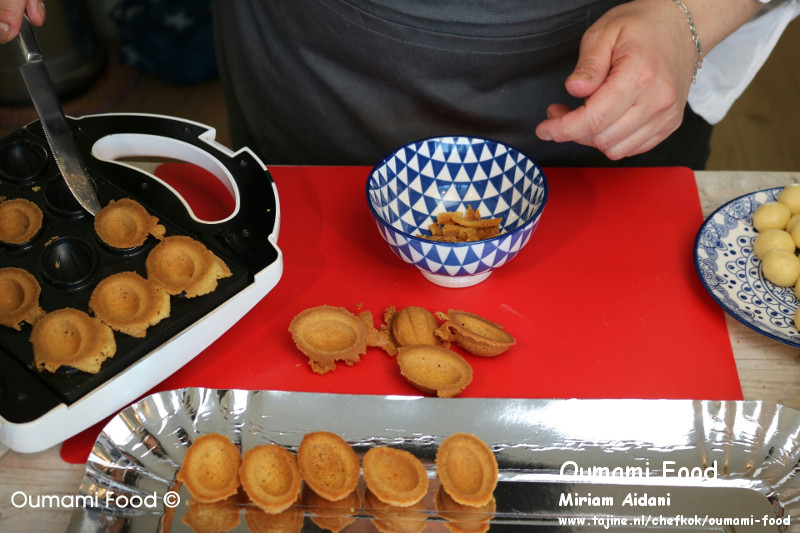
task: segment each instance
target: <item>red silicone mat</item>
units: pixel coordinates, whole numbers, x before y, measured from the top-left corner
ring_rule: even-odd
[[[544,169],[551,189],[541,223],[520,255],[475,287],[459,289],[440,288],[425,280],[417,270],[395,257],[380,237],[365,202],[366,167],[270,167],[279,192],[281,214],[279,244],[284,256],[284,273],[278,285],[251,312],[205,351],[155,389],[164,390],[191,386],[347,393],[419,395],[401,376],[395,360],[378,349],[369,349],[360,363],[319,376],[311,371],[305,356],[295,348],[287,328],[293,316],[305,308],[326,304],[373,313],[377,327],[387,306],[419,305],[432,311],[462,308],[502,324],[519,342],[496,359],[464,355],[474,368],[474,380],[461,396],[548,398],[647,398],[740,400],[741,391],[723,313],[703,288],[692,266],[692,248],[696,232],[703,220],[693,173],[683,168],[611,169]],[[64,443],[61,457],[70,462],[85,462],[103,422]],[[169,181],[173,167],[159,175]]]

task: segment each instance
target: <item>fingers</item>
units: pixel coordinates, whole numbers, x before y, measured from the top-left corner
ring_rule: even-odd
[[[23,16],[26,12],[31,23],[36,26],[40,26],[44,23],[46,11],[43,0],[0,0],[0,44],[4,44],[9,42],[15,38],[19,32]]]
[[[26,5],[26,9],[29,19],[34,26],[40,26],[45,22],[46,11],[44,1],[40,0],[27,0]]]
[[[571,111],[569,107],[563,104],[552,104],[546,109],[548,119],[552,119],[557,118],[562,116]]]
[[[595,92],[602,84],[610,72],[612,65],[613,43],[609,41],[610,35],[593,33],[589,31],[583,37],[580,44],[578,61],[574,70],[568,77],[565,85],[568,93],[577,98],[586,98]]]
[[[651,121],[649,111],[640,105],[634,105],[617,121],[601,132],[572,140],[578,144],[595,147],[606,155],[610,160],[614,161],[649,151],[670,135],[681,123],[681,114],[676,111],[663,121]],[[553,117],[558,116],[564,109],[553,109]]]
[[[600,132],[620,118],[627,107],[633,104],[631,91],[625,89],[627,83],[614,61],[614,48],[618,35],[613,31],[595,31],[591,29],[584,34],[581,41],[578,61],[574,70],[568,77],[565,84],[566,90],[574,97],[587,99],[586,104],[573,111],[569,111],[565,106],[548,108],[548,119],[540,124],[536,129],[537,136],[544,140],[561,142],[587,138]]]
[[[596,147],[606,155],[610,160],[615,161],[628,157],[640,154],[650,150],[670,135],[680,125],[681,117],[665,122],[653,122],[648,111],[635,106],[631,111],[601,135],[591,140],[591,145]]]
[[[685,101],[666,79],[658,75],[658,71],[643,60],[630,55],[623,55],[615,61],[611,70],[600,85],[585,100],[584,105],[572,110],[561,104],[554,104],[548,107],[547,114],[548,118],[537,126],[536,135],[543,140],[561,142],[570,141],[597,148],[613,161],[640,153],[646,148],[650,149],[664,139],[679,126]]]
[[[578,61],[573,72],[566,80],[565,87],[570,95],[585,101],[574,110],[557,103],[547,107],[547,118],[536,127],[536,135],[545,141],[574,142],[598,148],[610,159],[615,160],[648,150],[667,137],[680,125],[691,82],[690,71],[687,67],[691,50],[684,46],[685,26],[665,23],[660,9],[668,3],[637,1],[622,4],[609,10],[588,29],[582,39]]]
[[[536,129],[536,135],[543,140],[561,142],[591,138],[605,131],[622,117],[636,103],[636,94],[629,89],[631,83],[626,72],[632,71],[623,69],[616,71],[603,80],[602,84],[587,98],[584,105],[565,113],[563,107],[558,107],[559,114],[548,114],[548,119],[539,124]]]

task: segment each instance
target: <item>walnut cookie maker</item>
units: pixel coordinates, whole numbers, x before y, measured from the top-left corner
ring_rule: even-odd
[[[137,114],[102,114],[67,120],[102,207],[127,197],[139,203],[165,227],[167,236],[186,236],[202,243],[229,267],[231,275],[220,280],[214,292],[192,298],[172,295],[170,316],[149,327],[143,339],[115,331],[116,352],[94,374],[63,366],[54,372],[35,368],[31,338],[32,325],[24,321],[18,330],[0,325],[0,443],[19,452],[36,452],[60,443],[131,403],[196,356],[221,335],[273,289],[281,277],[284,262],[277,241],[280,213],[277,189],[265,165],[247,148],[234,152],[214,141],[215,131],[202,124],[172,117]],[[89,301],[93,290],[102,280],[121,272],[134,272],[145,278],[147,255],[159,241],[157,235],[148,236],[143,245],[125,249],[112,248],[98,238],[92,218],[72,196],[52,156],[40,122],[36,121],[0,140],[0,202],[21,199],[34,203],[43,213],[42,227],[22,243],[0,242],[0,269],[11,267],[29,272],[41,286],[39,304],[46,313],[69,307],[90,314]],[[235,206],[222,220],[200,220],[191,206],[174,188],[149,172],[162,160],[189,162],[206,170],[228,190]]]

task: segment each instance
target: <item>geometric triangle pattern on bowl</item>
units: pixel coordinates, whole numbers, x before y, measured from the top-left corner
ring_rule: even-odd
[[[448,276],[469,276],[486,272],[505,264],[528,242],[539,221],[547,199],[547,181],[539,165],[514,148],[494,140],[472,137],[439,137],[411,143],[386,156],[371,172],[367,184],[368,203],[382,237],[401,259],[431,273]],[[481,241],[462,243],[443,243],[422,238],[438,214],[449,211],[465,211],[468,207],[479,210],[482,217],[502,218],[502,235]]]

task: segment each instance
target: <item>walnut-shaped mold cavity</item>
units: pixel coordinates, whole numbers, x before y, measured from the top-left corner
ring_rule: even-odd
[[[70,236],[55,239],[47,244],[39,258],[41,274],[47,282],[58,289],[67,290],[75,290],[86,286],[92,279],[97,263],[97,258],[94,249],[85,241],[77,237]]]
[[[25,322],[32,325],[45,314],[39,304],[39,297],[41,293],[41,287],[35,277],[25,270],[13,267],[0,268],[0,325],[21,331],[20,323]]]
[[[319,374],[324,374],[336,368],[336,361],[342,361],[349,366],[360,361],[360,356],[365,354],[372,328],[364,317],[356,316],[344,308],[324,305],[306,309],[294,317],[289,326],[289,330],[296,345],[309,359],[309,363],[313,371]],[[372,315],[365,315],[371,321]]]
[[[184,294],[188,299],[210,293],[217,289],[218,280],[232,275],[227,265],[200,242],[186,236],[172,236],[165,238],[150,250],[145,262],[148,279],[154,281],[168,293],[174,295]]]
[[[34,203],[22,198],[16,198],[0,202],[0,242],[11,246],[23,246],[35,238],[42,228],[43,216],[41,209]]]
[[[228,437],[217,433],[211,433],[196,438],[185,454],[182,465],[175,478],[184,484],[194,500],[204,503],[216,502],[237,494],[239,485],[239,470],[241,463],[240,453],[238,449]]]
[[[493,497],[493,493],[498,481],[498,467],[495,456],[487,444],[474,435],[466,433],[455,433],[445,439],[440,446],[436,454],[436,463],[437,475],[445,491],[456,502],[463,505],[475,507],[481,507],[489,503]]]
[[[23,139],[17,139],[0,146],[0,179],[20,184],[33,181],[42,174],[47,167],[48,155],[45,149],[39,145]]]
[[[44,202],[47,210],[60,217],[70,219],[76,219],[84,217],[87,213],[74,196],[64,179],[60,175],[46,183],[44,190]]]
[[[149,326],[155,325],[170,314],[170,296],[154,282],[144,279],[136,273],[127,271],[112,275],[102,280],[93,290],[89,303],[89,308],[97,318],[113,329],[134,337],[144,337]]]
[[[256,446],[245,452],[239,471],[239,476],[242,487],[252,503],[268,513],[279,513],[289,508],[298,499],[301,489],[302,479],[295,455],[282,446],[274,444]]]
[[[397,359],[401,373],[414,387],[428,393],[435,394],[440,397],[453,397],[458,395],[471,383],[473,376],[473,369],[466,360],[455,352],[439,346],[423,345],[414,345],[399,348]]]
[[[54,372],[64,365],[87,373],[96,374],[105,360],[115,355],[116,345],[112,329],[81,311],[70,308],[63,308],[46,314],[36,322],[32,330],[30,339],[33,346],[34,362],[37,369]]]
[[[306,483],[316,494],[330,501],[338,501],[347,497],[356,487],[360,474],[360,467],[358,458],[351,446],[338,435],[324,430],[305,434],[297,451],[297,464]]]
[[[408,507],[420,501],[428,491],[429,482],[426,469],[419,459],[409,452],[401,449],[382,446],[369,449],[363,457],[362,465],[365,482],[368,489],[379,499],[385,503],[402,507]]]
[[[490,321],[475,314],[459,310],[450,310],[446,314],[438,311],[436,316],[445,321],[437,330],[437,334],[442,340],[452,342],[472,354],[485,357],[492,357],[500,354],[516,343],[515,338],[505,331],[502,325]]]
[[[163,239],[165,234],[165,227],[159,224],[158,218],[149,214],[141,204],[129,198],[123,198],[118,200],[112,200],[96,214],[94,221],[94,227],[98,237],[104,244],[113,249],[127,251],[134,250],[142,246],[150,234],[158,239]]]

